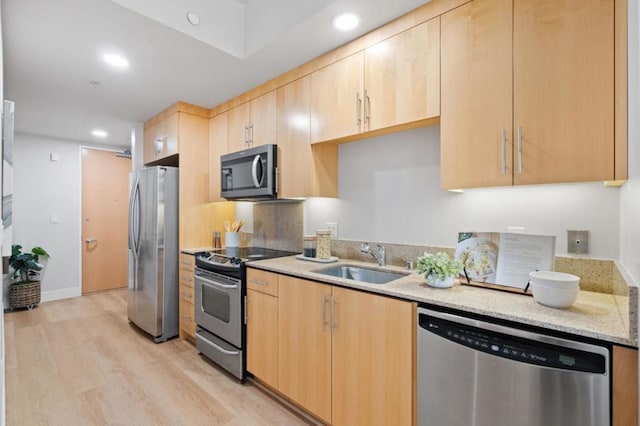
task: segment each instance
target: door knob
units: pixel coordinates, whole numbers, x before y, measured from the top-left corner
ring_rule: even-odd
[[[87,243],[90,243],[97,242],[97,239],[89,238],[85,239],[86,244]]]

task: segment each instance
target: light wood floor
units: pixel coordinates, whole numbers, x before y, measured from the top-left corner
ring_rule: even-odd
[[[239,425],[291,425],[306,423],[250,384],[244,385],[203,359],[192,344],[175,339],[161,344],[154,343],[131,326],[126,318],[126,290],[118,290],[65,300],[45,303],[31,311],[5,313],[6,384],[7,425]]]

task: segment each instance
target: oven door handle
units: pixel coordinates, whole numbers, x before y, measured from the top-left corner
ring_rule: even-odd
[[[239,285],[228,285],[209,280],[205,278],[198,274],[197,278],[201,280],[210,285],[221,288],[226,289],[237,289]]]
[[[230,351],[225,349],[208,339],[207,338],[207,343],[214,347],[217,350],[227,355],[238,355],[239,353],[239,351]]]

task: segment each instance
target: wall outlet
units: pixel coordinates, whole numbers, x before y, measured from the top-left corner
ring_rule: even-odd
[[[50,217],[50,224],[59,224],[59,215],[57,214],[51,214]]]
[[[327,222],[326,225],[326,229],[328,229],[331,233],[331,238],[334,239],[338,239],[338,223],[334,222]]]
[[[589,231],[585,230],[567,230],[567,239],[568,243],[567,248],[567,252],[571,254],[588,254],[589,250]]]

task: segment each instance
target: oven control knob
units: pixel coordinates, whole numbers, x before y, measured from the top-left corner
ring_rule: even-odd
[[[241,259],[238,257],[232,257],[230,261],[233,264],[237,264],[238,266],[241,262]]]

